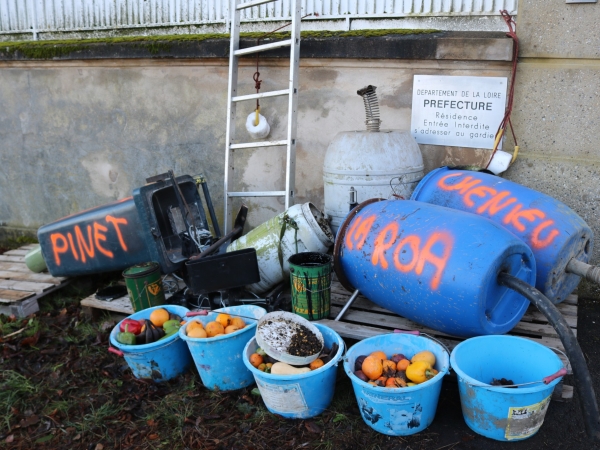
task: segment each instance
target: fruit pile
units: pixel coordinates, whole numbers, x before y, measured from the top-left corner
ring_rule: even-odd
[[[185,323],[179,315],[171,313],[163,308],[157,308],[151,312],[149,319],[143,319],[137,320],[128,318],[123,320],[120,324],[119,328],[120,332],[116,334],[116,339],[119,343],[127,345],[136,345],[153,343],[159,340],[165,339],[177,333],[181,325]]]
[[[210,321],[205,325],[199,321],[191,321],[186,328],[186,335],[191,338],[210,338],[232,333],[244,328],[246,325],[245,321],[241,318],[232,316],[227,313],[219,313],[214,321]]]
[[[302,367],[293,366],[283,362],[281,362],[273,358],[262,349],[258,347],[255,352],[250,355],[249,360],[250,364],[262,372],[278,375],[291,375],[305,373],[315,370],[325,365],[334,357],[337,352],[339,347],[337,343],[334,343],[331,349],[324,348],[317,359],[313,360],[309,365]]]
[[[434,368],[436,360],[435,355],[430,351],[422,351],[417,353],[410,359],[403,354],[397,353],[388,358],[385,352],[381,351],[375,351],[368,355],[362,355],[356,358],[355,362],[354,373],[358,378],[372,385],[389,388],[396,388],[414,386],[424,382],[436,376],[439,372]]]

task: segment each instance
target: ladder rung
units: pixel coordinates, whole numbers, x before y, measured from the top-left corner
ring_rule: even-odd
[[[238,149],[259,148],[259,147],[282,146],[288,144],[288,140],[282,140],[278,141],[264,141],[249,143],[231,144],[229,148],[233,150]]]
[[[253,192],[229,192],[227,197],[277,197],[286,195],[285,191],[257,191]]]
[[[242,55],[256,53],[273,49],[287,46],[291,46],[293,40],[289,39],[266,44],[260,45],[238,50],[237,49],[234,53],[235,56],[240,56]]]
[[[253,7],[255,6],[259,6],[259,5],[276,1],[277,0],[256,0],[250,2],[242,3],[236,6],[236,10],[240,10]]]
[[[232,102],[238,102],[247,100],[258,99],[262,98],[278,96],[289,95],[290,91],[289,89],[284,89],[286,90],[272,91],[263,93],[246,95],[244,96],[237,96],[232,98]]]

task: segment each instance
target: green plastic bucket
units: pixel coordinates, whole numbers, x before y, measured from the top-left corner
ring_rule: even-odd
[[[302,252],[291,256],[288,260],[290,271],[290,278],[292,290],[292,305],[294,313],[308,320],[317,320],[328,318],[330,313],[331,279],[332,257],[324,253],[310,252]]]
[[[123,275],[127,289],[134,311],[137,312],[150,307],[163,305],[165,302],[165,294],[162,286],[160,268],[159,264],[155,262],[146,262],[131,267],[123,271]]]

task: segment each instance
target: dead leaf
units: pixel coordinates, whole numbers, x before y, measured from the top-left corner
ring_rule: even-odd
[[[158,424],[158,422],[153,419],[151,419],[147,420],[148,427],[149,426],[157,426]]]
[[[14,440],[14,435],[12,434],[8,436],[7,436],[5,440],[6,443],[12,443]]]
[[[36,424],[40,421],[37,415],[32,415],[24,419],[22,419],[19,423],[20,426],[25,428],[26,427]]]
[[[147,436],[149,440],[155,440],[159,438],[159,435],[156,433],[152,433]]]
[[[79,440],[81,438],[81,434],[77,434],[73,439],[74,440]]]
[[[305,427],[309,432],[317,434],[320,434],[322,430],[321,429],[315,422],[311,421],[306,421],[305,423]]]
[[[41,333],[38,330],[33,336],[25,338],[21,340],[20,345],[23,346],[35,346],[37,343],[39,339]]]
[[[95,447],[95,449],[93,450],[103,450],[104,448],[104,446],[102,444],[98,443]]]

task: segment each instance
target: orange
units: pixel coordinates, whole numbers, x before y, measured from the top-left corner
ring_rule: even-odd
[[[315,370],[323,366],[324,364],[323,360],[319,358],[318,358],[311,362],[309,366],[311,370]]]
[[[205,329],[209,337],[213,337],[219,334],[224,334],[224,328],[222,324],[218,322],[214,321],[212,321],[207,324],[206,323]]]
[[[236,326],[240,329],[244,328],[246,325],[246,324],[243,319],[242,319],[238,317],[234,317],[231,321],[231,325],[235,325]]]
[[[232,324],[232,325],[227,326],[225,329],[225,334],[229,334],[239,330],[240,329],[236,326]]]
[[[403,359],[397,362],[396,369],[398,371],[405,371],[408,366],[410,365],[410,361],[407,359]]]
[[[204,329],[202,322],[196,321],[191,321],[188,325],[186,330],[189,331],[197,328]]]
[[[191,338],[206,338],[208,337],[207,333],[205,329],[198,327],[194,328],[190,330],[188,327],[187,332],[187,336]]]
[[[230,325],[232,319],[230,315],[226,313],[219,313],[215,320],[215,321],[220,323],[223,327],[224,329],[229,325]]]
[[[149,318],[150,320],[154,325],[158,327],[162,327],[164,323],[168,320],[169,320],[169,313],[166,309],[162,308],[159,308],[152,311]]]
[[[377,355],[373,356],[374,355],[370,355],[365,358],[362,364],[362,372],[371,380],[375,380],[382,376],[383,370],[382,360]]]
[[[375,356],[383,361],[388,359],[386,354],[382,351],[375,351],[370,354],[371,356]]]
[[[398,377],[387,378],[389,379],[386,382],[385,387],[392,388],[405,387],[408,385],[407,384],[402,378]]]
[[[250,362],[253,366],[258,368],[259,365],[263,363],[264,360],[262,356],[256,353],[254,353],[250,355],[249,360]]]

